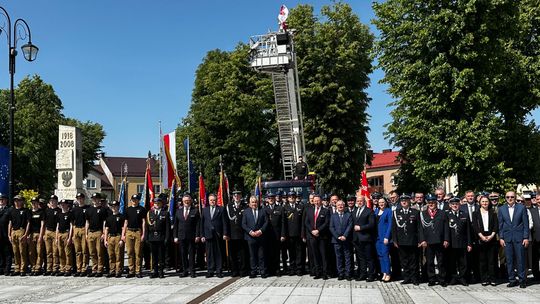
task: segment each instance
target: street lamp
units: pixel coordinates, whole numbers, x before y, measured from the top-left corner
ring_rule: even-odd
[[[32,44],[30,28],[25,20],[19,18],[15,22],[13,28],[11,26],[11,20],[9,15],[3,7],[0,7],[0,14],[3,14],[7,20],[7,29],[5,24],[0,27],[0,33],[5,32],[7,37],[9,56],[10,89],[9,125],[9,195],[8,193],[10,203],[14,194],[14,176],[13,172],[14,154],[14,117],[15,107],[14,84],[15,65],[17,52],[17,44],[18,40],[25,40],[27,37],[29,42],[22,46],[21,49],[26,60],[31,62],[35,60],[39,51],[38,47]]]

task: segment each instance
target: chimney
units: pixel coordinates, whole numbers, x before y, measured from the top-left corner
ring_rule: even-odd
[[[384,149],[383,148],[382,153],[388,153],[392,152],[392,149]]]

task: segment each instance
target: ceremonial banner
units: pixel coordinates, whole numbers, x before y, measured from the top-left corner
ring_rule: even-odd
[[[163,142],[162,147],[163,148],[162,155],[163,155],[162,160],[163,184],[164,189],[171,189],[173,181],[177,179],[176,156],[176,132],[174,131],[164,135],[162,139]]]
[[[9,151],[8,147],[0,146],[0,193],[7,195],[9,191]]]
[[[205,186],[204,181],[202,174],[203,173],[200,173],[199,178],[199,205],[203,207],[201,208],[205,208],[207,205],[207,199]]]
[[[169,212],[171,223],[173,223],[176,209],[176,199],[177,187],[176,180],[173,180],[173,181],[170,194],[169,205]]]
[[[364,170],[362,173],[361,187],[360,194],[365,197],[366,202],[366,206],[371,209],[372,209],[372,204],[369,191],[368,188],[368,184],[366,175],[366,171]]]
[[[119,197],[119,213],[123,215],[126,207],[126,190],[125,192],[126,184],[126,180],[125,177],[123,181],[122,182]]]

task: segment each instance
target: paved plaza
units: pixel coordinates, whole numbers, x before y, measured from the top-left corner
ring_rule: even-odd
[[[483,287],[478,284],[469,286],[429,287],[425,283],[418,286],[408,285],[404,286],[398,283],[339,281],[332,279],[326,281],[314,280],[310,276],[256,279],[242,278],[238,279],[224,278],[180,278],[171,275],[163,279],[151,279],[147,277],[140,279],[53,277],[0,277],[0,303],[189,303],[229,303],[233,304],[256,303],[330,303],[334,304],[347,303],[427,303],[431,304],[444,303],[540,303],[540,285],[532,285],[526,289],[508,288],[503,284],[493,287]]]

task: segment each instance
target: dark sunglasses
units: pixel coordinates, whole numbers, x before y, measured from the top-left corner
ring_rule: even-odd
[[[515,196],[507,196],[504,198],[515,198]]]

